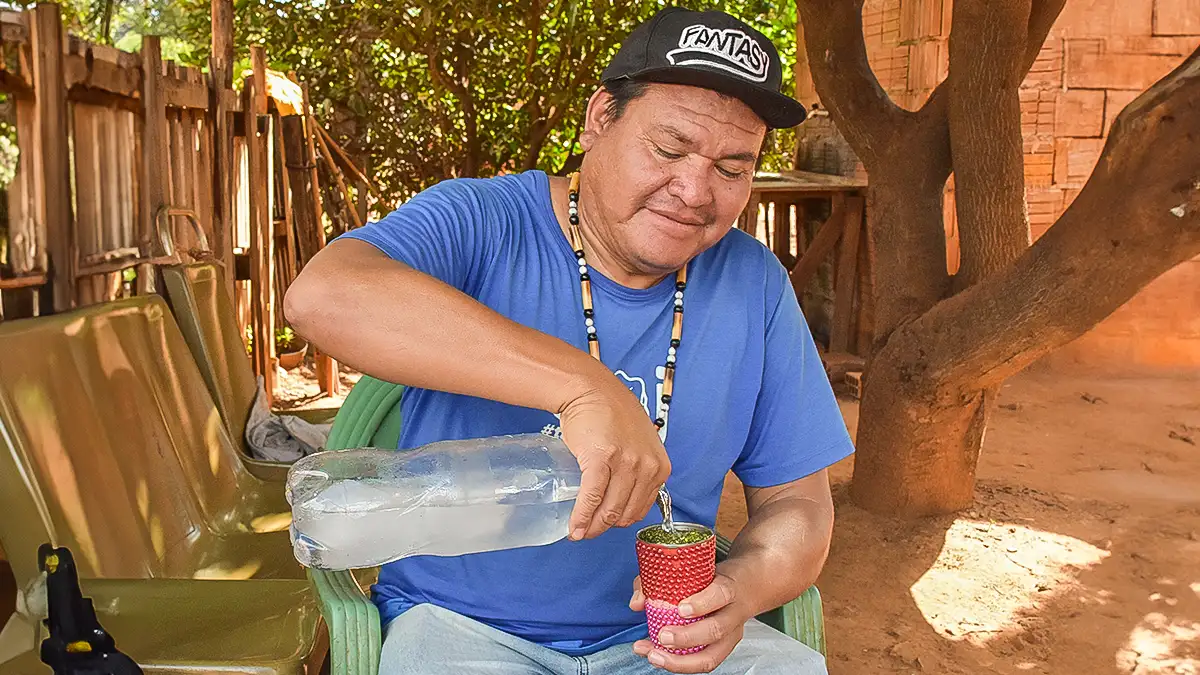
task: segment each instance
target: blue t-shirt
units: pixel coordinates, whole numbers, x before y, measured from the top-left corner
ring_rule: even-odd
[[[714,526],[725,476],[731,469],[747,486],[772,486],[802,478],[848,456],[854,449],[785,270],[768,249],[741,230],[734,229],[690,263],[683,330],[665,445],[673,467],[668,483],[677,519]],[[539,170],[488,179],[453,179],[424,191],[381,220],[343,236],[369,242],[391,257],[443,281],[511,319],[587,350],[577,262],[553,212],[547,176]],[[635,531],[660,519],[655,508],[642,524],[611,530],[592,540],[453,557],[415,556],[383,566],[372,594],[385,624],[416,604],[431,603],[573,656],[646,637],[645,618],[627,608],[636,569]],[[652,412],[658,400],[673,318],[674,276],[644,291],[626,288],[591,270],[595,317],[603,361]],[[400,403],[404,420],[398,447],[411,448],[437,441],[545,431],[559,424],[552,413],[432,390],[408,388]]]

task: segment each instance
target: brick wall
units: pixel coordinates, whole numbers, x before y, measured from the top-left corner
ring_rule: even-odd
[[[1028,210],[1032,235],[1036,239],[1050,227],[1083,186],[1096,163],[1106,134],[1117,114],[1143,90],[1178,65],[1200,42],[1200,0],[1068,0],[1020,91]],[[1045,361],[1054,367],[1083,366],[1090,369],[1123,370],[1131,367],[1200,368],[1200,259],[1184,263],[1152,284],[1092,331]],[[918,109],[947,71],[951,0],[866,0],[863,11],[864,29],[869,57],[881,84],[897,104],[909,109]],[[946,228],[951,272],[957,269],[958,251],[952,182],[947,191]]]

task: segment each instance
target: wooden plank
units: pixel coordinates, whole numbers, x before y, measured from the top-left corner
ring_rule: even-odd
[[[212,216],[212,184],[213,178],[211,162],[212,147],[210,129],[205,122],[204,113],[200,111],[188,111],[183,114],[188,117],[188,122],[185,126],[189,134],[187,142],[195,145],[196,150],[192,155],[191,173],[193,178],[190,188],[193,207],[210,243],[210,250],[214,250],[214,239],[217,233]]]
[[[186,128],[190,118],[184,110],[170,110],[172,138],[171,136],[173,185],[172,200],[174,206],[196,210],[192,197],[192,183],[194,179],[190,170],[195,153],[194,147],[192,143],[193,131]],[[177,249],[182,252],[197,247],[199,242],[190,222],[184,217],[175,217],[173,227],[177,241],[182,243]]]
[[[179,79],[166,79],[163,84],[163,92],[166,105],[170,107],[180,108],[199,109],[203,110],[209,108],[209,94],[207,86]]]
[[[790,203],[783,200],[777,200],[773,202],[774,208],[772,227],[772,247],[776,256],[785,266],[790,268],[794,262],[790,249],[791,230],[790,223]]]
[[[234,174],[232,125],[229,115],[241,99],[232,91],[234,52],[233,20],[234,16],[233,0],[211,0],[210,7],[211,47],[208,81],[212,103],[212,113],[206,120],[211,128],[212,142],[211,168],[215,172],[212,187],[212,216],[214,235],[212,245],[218,257],[224,264],[230,293],[236,295],[234,265],[235,220],[233,180]]]
[[[790,275],[797,297],[803,297],[804,291],[813,276],[841,238],[844,228],[844,215],[847,209],[847,196],[838,194],[833,197],[830,216],[821,227]]]
[[[72,109],[74,120],[74,141],[75,191],[76,208],[75,221],[78,252],[80,257],[93,255],[103,251],[101,231],[103,227],[101,154],[98,118],[104,109],[86,105],[74,105]],[[97,292],[93,279],[81,279],[77,291],[77,298],[80,304],[92,304],[102,301],[102,293]]]
[[[319,174],[315,146],[314,133],[310,126],[315,118],[312,113],[307,84],[303,84],[302,89],[302,95],[305,119],[304,123],[306,151],[305,157],[310,173],[310,188],[313,196],[314,218],[319,249],[326,245],[326,237],[324,227],[324,211],[322,193],[320,189]],[[307,258],[303,261],[307,264]]]
[[[116,147],[117,182],[116,197],[119,214],[116,236],[113,242],[113,246],[135,246],[137,241],[138,223],[139,214],[136,188],[139,168],[136,126],[137,121],[133,114],[123,111],[114,111]]]
[[[71,184],[66,89],[64,85],[63,60],[63,32],[59,7],[52,4],[39,4],[34,11],[32,43],[34,77],[41,142],[42,184],[41,212],[45,221],[50,258],[54,311],[66,311],[74,305],[76,283],[75,274],[77,251],[71,209],[71,200],[64,197],[71,194]]]
[[[847,197],[844,222],[844,232],[840,246],[835,287],[835,298],[830,341],[830,352],[847,352],[854,323],[853,302],[857,277],[857,263],[859,255],[859,239],[862,228],[863,202],[862,197]]]
[[[293,217],[293,211],[289,186],[289,172],[287,168],[287,147],[284,141],[281,120],[277,114],[272,116],[276,132],[275,137],[275,145],[278,157],[276,164],[278,179],[276,183],[280,188],[278,192],[281,198],[281,210],[284,217],[283,256],[284,264],[282,277],[284,282],[280,290],[280,307],[282,307],[282,295],[294,280],[297,274],[296,264],[297,258],[297,248]]]
[[[45,224],[40,215],[41,195],[41,154],[40,133],[35,102],[30,98],[15,101],[17,140],[20,154],[14,177],[7,190],[9,217],[9,262],[14,274],[24,275],[47,271],[46,236]]]
[[[93,58],[89,52],[82,54],[68,54],[64,56],[66,86],[70,89],[95,89],[117,96],[135,99],[139,97],[142,75],[140,68],[136,69],[126,68],[116,63]]]
[[[115,137],[118,111],[110,108],[98,108],[96,115],[96,134],[99,172],[103,179],[99,181],[100,186],[99,195],[100,228],[98,234],[99,250],[110,250],[119,246],[125,246],[125,242],[118,243],[119,231],[120,208],[118,204],[120,182],[117,156],[119,151]]]
[[[5,290],[11,290],[34,287],[44,285],[48,279],[47,275],[43,273],[38,274],[8,278],[0,278],[0,289]]]
[[[142,48],[143,87],[142,91],[143,121],[141,144],[141,163],[139,179],[141,196],[140,203],[138,245],[144,254],[158,250],[156,216],[167,200],[166,181],[169,169],[167,151],[168,133],[165,102],[162,95],[161,83],[162,77],[161,44],[158,36],[144,36]],[[154,270],[150,265],[141,265],[138,270],[138,294],[155,292]]]
[[[262,45],[250,45],[250,51],[253,75],[258,85],[255,95],[251,100],[254,105],[254,111],[261,115],[268,114],[268,94],[266,88],[266,61],[265,50]]]

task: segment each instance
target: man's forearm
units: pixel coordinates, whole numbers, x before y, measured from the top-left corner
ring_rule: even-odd
[[[754,615],[770,610],[794,599],[815,582],[828,554],[833,521],[832,503],[827,499],[828,489],[826,474],[822,472],[802,480],[811,484],[795,490],[784,490],[776,494],[748,495],[750,516],[747,524],[734,541],[729,557],[721,564],[721,572],[736,581],[739,599],[748,604]],[[811,483],[825,482],[823,490]]]
[[[390,382],[474,396],[557,413],[569,402],[603,381],[607,371],[587,354],[558,339],[509,320],[451,286],[388,258],[369,244],[352,240],[335,242],[315,256],[288,290],[284,311],[293,328],[322,351],[353,368]]]

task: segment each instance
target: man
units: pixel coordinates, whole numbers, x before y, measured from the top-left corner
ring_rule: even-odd
[[[785,270],[763,245],[730,226],[748,201],[754,168],[768,127],[790,127],[803,120],[803,108],[779,92],[782,64],[766,37],[725,13],[668,9],[633,31],[603,75],[604,86],[591,97],[580,142],[586,152],[577,183],[535,171],[489,179],[449,180],[425,191],[385,218],[336,240],[313,259],[287,293],[286,312],[293,326],[321,349],[368,374],[405,385],[401,448],[450,439],[545,431],[562,435],[584,472],[568,538],[553,545],[450,558],[413,557],[382,568],[373,596],[386,625],[383,673],[641,673],[660,668],[679,673],[825,673],[821,656],[752,618],[793,598],[814,582],[826,556],[834,518],[825,468],[853,449]],[[686,627],[665,628],[658,637],[669,647],[709,646],[685,657],[651,648],[636,579],[634,540],[665,480],[674,501],[676,519],[713,526],[727,471],[733,470],[746,486],[749,520],[711,586],[680,605],[682,614],[706,617]]]

